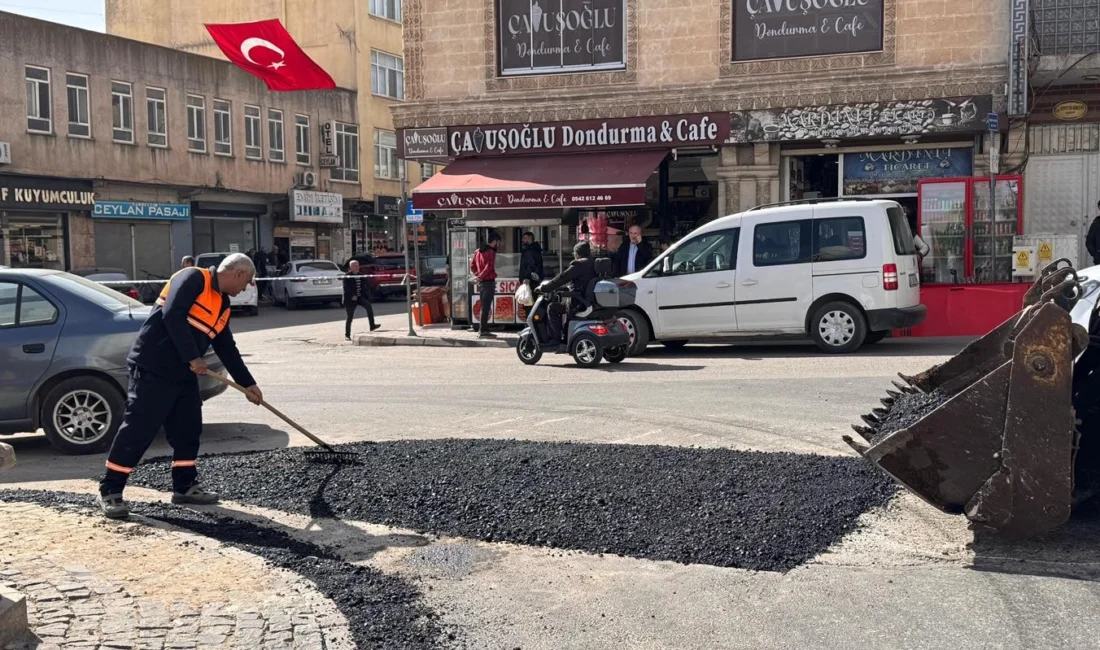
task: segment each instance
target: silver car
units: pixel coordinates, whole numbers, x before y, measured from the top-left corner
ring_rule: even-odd
[[[151,309],[119,292],[76,275],[58,271],[30,269],[0,269],[0,435],[43,430],[52,446],[67,454],[99,453],[109,448],[122,420],[128,376],[125,357]],[[204,401],[224,391],[225,386],[209,378],[200,378],[200,388]],[[222,372],[224,367],[211,350],[205,359],[211,371]]]

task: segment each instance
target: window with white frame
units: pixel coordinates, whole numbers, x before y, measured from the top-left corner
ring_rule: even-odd
[[[268,109],[269,151],[268,157],[271,162],[285,162],[285,153],[284,130],[283,111],[276,109]]]
[[[360,178],[359,151],[359,129],[358,125],[336,122],[335,127],[335,134],[336,154],[339,159],[339,165],[332,169],[331,179],[352,182],[359,182]]]
[[[435,165],[431,163],[421,163],[420,169],[421,171],[421,180],[425,181],[431,178],[436,172]]]
[[[400,100],[404,100],[404,73],[403,60],[399,57],[383,52],[372,50],[371,55],[372,89],[373,94],[392,98]]]
[[[232,124],[231,103],[225,100],[213,99],[214,126],[214,153],[217,155],[232,156]]]
[[[25,69],[25,78],[27,118],[27,130],[31,132],[44,133],[52,133],[52,122],[50,76],[50,69],[27,65]]]
[[[397,141],[395,132],[375,129],[374,134],[375,166],[375,178],[399,180],[404,177],[403,166],[397,158]]]
[[[306,115],[297,114],[295,117],[295,145],[296,161],[298,164],[307,166],[311,164],[310,118]]]
[[[68,115],[68,135],[73,137],[86,138],[91,138],[89,94],[89,79],[86,75],[74,73],[66,73],[66,80]]]
[[[189,151],[203,153],[207,152],[206,134],[205,97],[196,95],[187,95],[187,123],[188,145]]]
[[[117,142],[130,144],[134,143],[133,108],[132,84],[127,82],[111,81],[113,124],[112,139]]]
[[[147,142],[150,147],[168,147],[168,134],[166,104],[166,90],[161,88],[146,87],[148,129]]]
[[[370,0],[370,11],[371,15],[398,22],[402,22],[402,0]]]
[[[245,157],[251,159],[262,160],[263,156],[262,147],[262,120],[260,107],[251,105],[244,105],[245,125]]]

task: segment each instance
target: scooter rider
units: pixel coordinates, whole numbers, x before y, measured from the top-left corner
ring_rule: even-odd
[[[571,301],[568,315],[571,316],[579,311],[581,306],[575,298],[582,298],[589,282],[596,277],[594,260],[591,255],[591,248],[588,242],[582,241],[573,247],[574,259],[566,270],[539,287],[540,292],[546,293],[560,288],[569,284]],[[550,333],[554,340],[560,343],[563,339],[563,329],[566,313],[565,307],[557,302],[551,302],[547,308]]]

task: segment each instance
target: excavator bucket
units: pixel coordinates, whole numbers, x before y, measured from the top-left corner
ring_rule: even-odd
[[[1065,259],[1047,266],[1025,296],[1022,310],[947,361],[914,376],[901,375],[878,409],[863,417],[864,424],[852,426],[864,441],[843,437],[853,449],[930,504],[945,512],[964,514],[974,525],[1019,539],[1048,531],[1068,521],[1074,502],[1090,495],[1097,480],[1095,449],[1080,442],[1098,439],[1090,430],[1100,425],[1100,384],[1100,339],[1095,311],[1088,332],[1073,323],[1070,314],[1082,291],[1076,272]],[[1074,408],[1086,413],[1087,420],[1077,421]]]

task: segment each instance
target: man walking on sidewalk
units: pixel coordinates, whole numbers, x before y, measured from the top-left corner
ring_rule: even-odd
[[[219,496],[199,486],[196,464],[202,427],[202,405],[198,377],[209,372],[203,356],[211,346],[236,382],[247,388],[247,399],[256,405],[262,401],[262,394],[242,359],[229,329],[230,299],[250,285],[255,273],[253,261],[245,254],[235,253],[226,257],[216,269],[186,268],[174,274],[161,292],[151,313],[144,323],[127,357],[129,376],[127,400],[122,422],[107,458],[105,475],[100,483],[99,506],[108,518],[127,518],[130,510],[123,499],[123,491],[129,477],[162,426],[173,449],[172,474],[173,491],[172,502],[208,505],[218,502]]]
[[[488,243],[479,248],[471,261],[470,269],[478,285],[478,293],[481,305],[479,320],[479,338],[495,338],[489,331],[489,323],[495,298],[496,280],[497,276],[495,266],[496,253],[501,237],[496,231],[491,231],[488,236]]]
[[[366,311],[369,319],[370,331],[374,331],[382,326],[375,324],[373,308],[369,298],[369,286],[367,278],[360,276],[360,263],[353,259],[348,263],[348,276],[343,279],[343,299],[346,312],[345,339],[351,342],[351,328],[356,308],[361,305]]]

